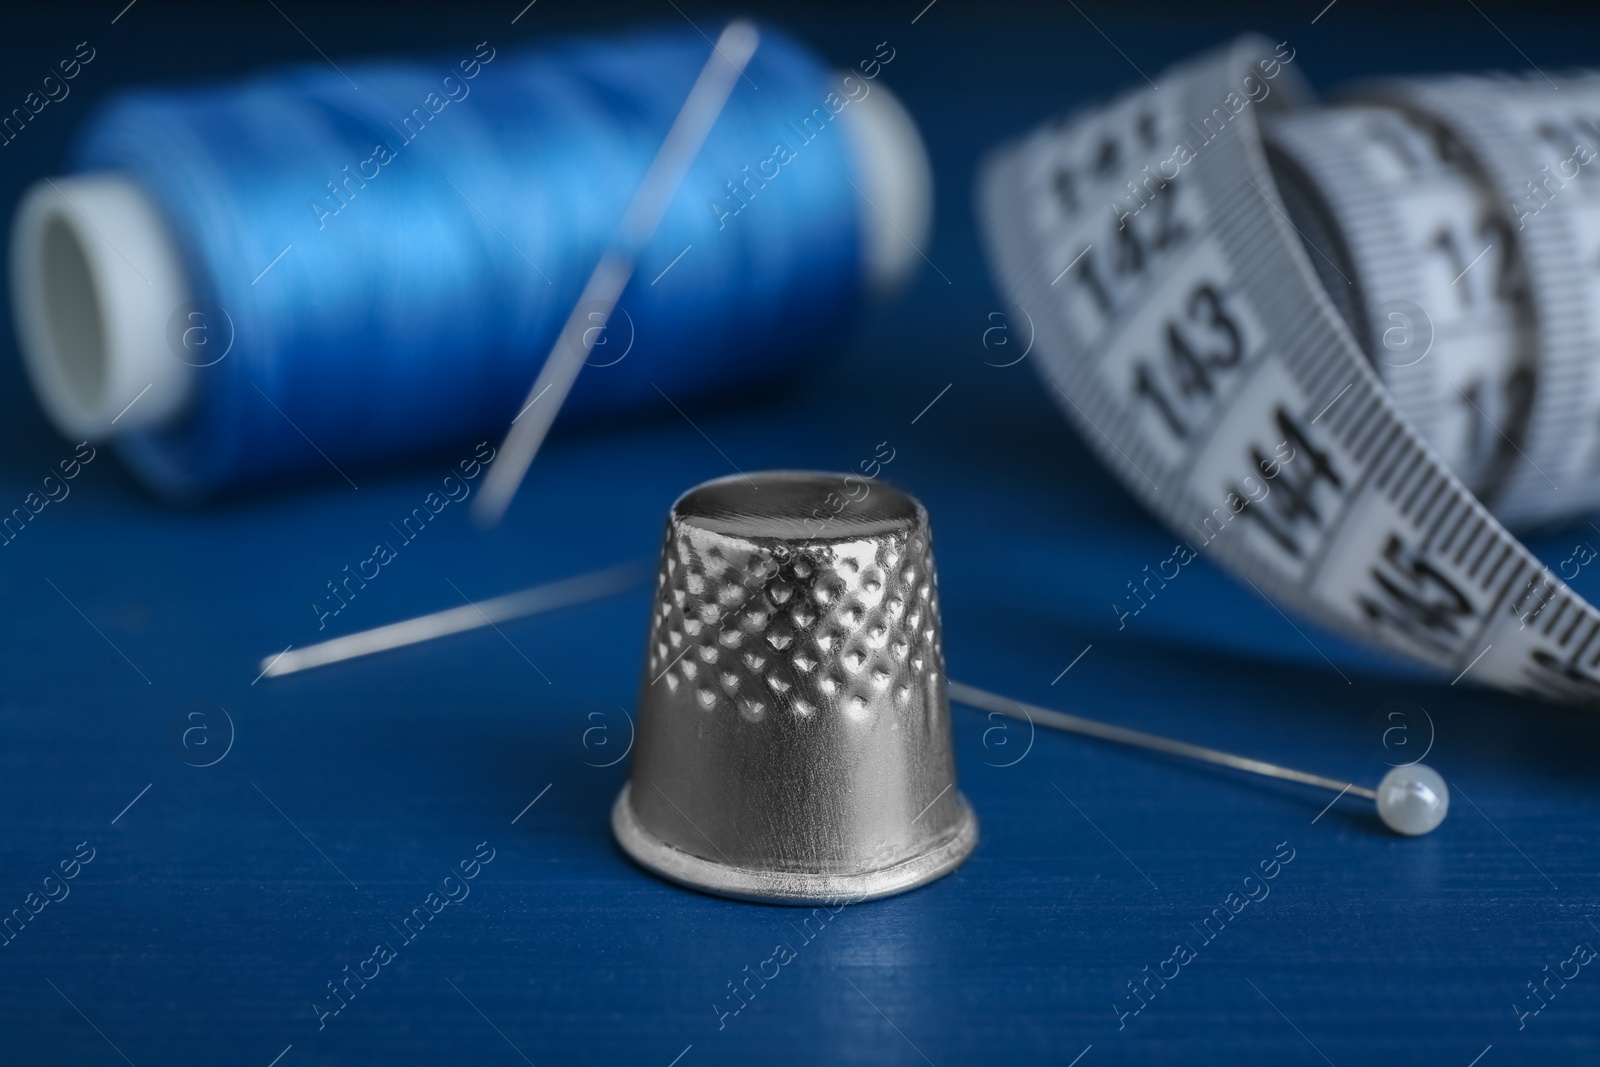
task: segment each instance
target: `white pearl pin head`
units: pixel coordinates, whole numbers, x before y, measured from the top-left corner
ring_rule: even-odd
[[[1425,764],[1418,763],[1394,768],[1383,777],[1376,789],[1376,807],[1382,822],[1398,833],[1410,836],[1426,834],[1437,828],[1445,820],[1449,805],[1449,790],[1442,776]]]

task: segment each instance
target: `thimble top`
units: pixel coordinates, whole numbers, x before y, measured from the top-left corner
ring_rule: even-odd
[[[861,476],[797,471],[761,472],[759,482],[738,475],[702,484],[682,496],[672,508],[672,521],[732,538],[785,543],[840,540],[882,535],[926,526],[926,516],[915,499],[891,485],[871,482]]]
[[[693,489],[675,503],[667,524],[641,693],[638,735],[630,784],[613,815],[619,840],[641,862],[672,878],[720,893],[769,900],[806,900],[896,892],[943,873],[964,858],[977,837],[971,811],[956,790],[943,672],[936,585],[926,512],[914,498],[885,483],[852,475],[781,471],[718,479]]]

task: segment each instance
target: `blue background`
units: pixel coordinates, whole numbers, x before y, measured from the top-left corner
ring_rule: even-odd
[[[1251,592],[1196,561],[1120,632],[1110,605],[1174,544],[1094,463],[1023,363],[982,343],[1000,305],[981,264],[970,208],[973,169],[986,147],[1063,109],[1105,95],[1249,27],[1292,42],[1298,67],[1323,88],[1362,74],[1499,67],[1595,62],[1596,18],[1488,0],[1414,10],[1342,0],[1312,25],[1321,4],[997,6],[915,0],[869,12],[845,5],[759,8],[844,66],[889,40],[898,54],[885,76],[919,120],[934,160],[940,202],[929,260],[908,296],[873,310],[802,379],[753,395],[684,405],[706,437],[665,404],[643,417],[564,428],[542,454],[505,524],[486,536],[452,506],[329,625],[340,634],[655,553],[666,507],[689,484],[739,467],[853,467],[885,440],[897,451],[884,475],[923,498],[935,524],[950,676],[1017,697],[1363,782],[1423,750],[1456,790],[1450,821],[1432,837],[1399,841],[1349,797],[1319,818],[1327,796],[1052,735],[956,712],[959,771],[984,833],[967,865],[930,888],[842,911],[802,947],[793,910],[731,903],[667,886],[630,866],[611,841],[607,810],[625,775],[627,746],[648,614],[647,589],[378,658],[253,685],[259,657],[318,638],[308,603],[426,495],[471,445],[408,465],[283,485],[184,512],[153,501],[106,450],[0,556],[0,913],[8,913],[84,840],[96,858],[0,954],[0,1063],[321,1063],[965,1063],[1467,1063],[1586,1062],[1600,1050],[1600,975],[1586,968],[1519,1031],[1512,1005],[1584,940],[1600,945],[1595,719],[1421,675],[1302,623],[1303,635]],[[66,99],[0,151],[0,203],[60,166],[71,131],[95,100],[129,83],[199,79],[316,55],[271,4],[228,13],[142,0],[112,26],[119,0],[4,16],[0,105],[12,107],[83,38],[99,50]],[[282,1],[281,9],[335,59],[681,18],[669,5],[599,9],[545,0],[509,26],[521,4],[359,7]],[[8,328],[0,355],[0,508],[17,505],[73,447],[46,426],[23,381]],[[483,841],[496,851],[470,888],[320,1032],[311,1005]],[[1121,1031],[1113,1005],[1145,966],[1154,966],[1284,841],[1294,861]],[[799,955],[720,1029],[714,1005],[783,940]],[[1600,532],[1581,521],[1533,542],[1552,566]],[[200,722],[220,748],[232,721],[233,748],[208,769],[181,735]],[[717,13],[678,5],[713,31]]]

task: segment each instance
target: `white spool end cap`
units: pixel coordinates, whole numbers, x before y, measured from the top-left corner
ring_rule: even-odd
[[[1376,790],[1376,804],[1381,820],[1397,833],[1413,836],[1429,833],[1444,821],[1449,808],[1449,790],[1442,776],[1425,764],[1417,763],[1393,768],[1381,780]]]
[[[852,100],[840,114],[859,166],[865,280],[874,295],[888,295],[903,287],[923,261],[923,251],[931,230],[933,199],[932,173],[926,150],[914,120],[898,99],[882,83],[867,81],[853,73],[844,73],[858,85],[870,87],[858,100],[838,87],[840,97]]]
[[[182,409],[193,387],[194,366],[178,357],[169,341],[169,323],[190,298],[184,269],[167,226],[154,204],[132,181],[112,173],[46,179],[33,185],[20,200],[14,218],[10,251],[12,306],[25,363],[40,403],[59,430],[76,439],[95,440],[168,421]]]

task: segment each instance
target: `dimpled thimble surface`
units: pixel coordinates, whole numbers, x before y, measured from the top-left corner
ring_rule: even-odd
[[[894,894],[933,880],[960,865],[977,842],[977,820],[956,786],[927,513],[914,498],[888,485],[858,476],[784,471],[725,478],[700,485],[675,502],[669,517],[651,623],[631,776],[614,805],[612,823],[618,842],[638,863],[669,879],[714,894],[772,902],[856,901]]]

